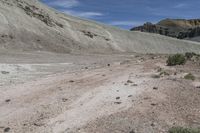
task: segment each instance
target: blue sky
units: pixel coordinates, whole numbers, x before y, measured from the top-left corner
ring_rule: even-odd
[[[68,14],[97,21],[111,25],[117,26],[122,28],[129,29],[135,26],[141,25],[145,22],[151,22],[155,23],[162,19],[167,18],[182,18],[186,19],[199,18],[200,14],[200,0],[41,0],[45,3],[50,6]]]

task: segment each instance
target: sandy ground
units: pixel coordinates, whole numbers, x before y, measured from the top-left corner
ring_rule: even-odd
[[[7,54],[3,53],[0,57],[0,127],[0,132],[25,133],[109,133],[165,133],[171,127],[175,126],[198,127],[200,124],[200,86],[199,77],[200,72],[198,63],[194,63],[188,62],[185,66],[169,67],[165,64],[166,56],[142,55],[62,55],[47,53],[13,53]],[[186,80],[183,78],[186,73],[191,73],[195,75],[196,79],[195,81]],[[156,79],[157,75],[161,74],[161,70],[166,72],[170,75],[162,75]]]

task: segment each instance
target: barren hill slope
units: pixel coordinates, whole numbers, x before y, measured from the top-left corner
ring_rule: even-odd
[[[86,52],[100,53],[123,52],[155,53],[167,53],[188,52],[190,51],[199,53],[200,49],[200,43],[198,43],[187,41],[183,41],[158,35],[153,35],[148,33],[132,32],[119,29],[109,26],[91,21],[85,20],[71,16],[60,13],[48,7],[40,2],[36,0],[0,0],[0,49],[3,50],[33,51],[47,51],[63,53]]]

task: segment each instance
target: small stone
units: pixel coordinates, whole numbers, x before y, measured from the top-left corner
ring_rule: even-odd
[[[127,96],[130,97],[132,97],[132,95]]]
[[[139,86],[137,84],[133,84],[132,86]]]
[[[9,72],[5,71],[1,71],[2,74],[9,74]]]
[[[121,99],[119,98],[121,97],[116,97],[117,100]]]
[[[113,102],[116,104],[121,104],[123,102]]]
[[[151,126],[154,127],[156,125],[153,123],[151,123]]]
[[[144,100],[152,99],[150,97],[144,97]]]
[[[158,104],[153,103],[150,105],[155,106]]]
[[[72,83],[74,82],[76,82],[72,80],[68,81]]]
[[[153,87],[154,90],[158,90],[158,87]]]
[[[64,98],[62,98],[63,103],[64,102],[68,101],[68,99]]]
[[[133,130],[128,133],[135,133],[135,131]]]
[[[8,127],[4,129],[4,132],[9,132],[10,130],[10,128]]]
[[[174,72],[174,75],[177,75],[177,72]]]
[[[123,84],[127,86],[129,84],[127,83]]]
[[[10,102],[11,100],[10,99],[6,99],[5,102]]]
[[[127,83],[133,83],[133,81],[129,80],[127,80]]]
[[[34,123],[34,126],[36,126],[40,127],[44,125],[43,123]]]
[[[110,64],[107,64],[107,66],[110,66]]]

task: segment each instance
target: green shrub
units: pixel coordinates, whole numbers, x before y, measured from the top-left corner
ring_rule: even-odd
[[[155,75],[150,76],[153,78],[160,78],[160,75],[155,74]]]
[[[195,76],[190,73],[184,76],[184,78],[188,80],[195,80]]]
[[[181,54],[176,54],[172,56],[170,56],[168,57],[167,64],[169,66],[182,65],[184,65],[186,62],[185,56]]]
[[[170,74],[163,70],[164,71],[161,71],[159,75],[162,76],[169,76]]]
[[[174,127],[170,129],[169,132],[170,133],[200,133],[200,129],[186,128],[178,127]]]
[[[198,54],[191,52],[187,52],[186,54],[185,52],[185,57],[188,59],[190,59]]]

